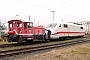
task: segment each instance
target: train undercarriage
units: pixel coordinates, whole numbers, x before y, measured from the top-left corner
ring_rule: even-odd
[[[36,34],[31,36],[33,37],[23,37],[23,35],[15,35],[11,34],[13,35],[8,35],[7,38],[8,42],[14,42],[21,43],[31,41],[31,42],[38,41],[46,41],[50,39],[50,33],[45,34],[47,33],[43,34]]]

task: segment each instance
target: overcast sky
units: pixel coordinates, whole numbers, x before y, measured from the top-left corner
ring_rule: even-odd
[[[30,20],[33,21],[34,21],[34,18],[36,23],[39,21],[40,24],[46,24],[50,22],[53,22],[53,13],[50,11],[55,11],[54,16],[54,21],[57,22],[61,22],[63,20],[65,22],[72,22],[76,21],[74,22],[83,21],[90,21],[90,0],[0,0],[0,17],[1,21],[4,21],[2,22],[10,20],[15,19],[15,15],[19,15],[19,19],[23,19],[23,21],[27,21],[29,20],[28,15],[30,15]]]

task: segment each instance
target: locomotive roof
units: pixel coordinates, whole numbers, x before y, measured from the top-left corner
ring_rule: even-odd
[[[14,21],[18,21],[23,22],[25,21],[17,20],[11,20],[9,21],[8,22]],[[30,21],[26,22],[24,23],[30,23],[28,22]],[[34,22],[29,22],[32,23]]]
[[[23,22],[20,20],[11,20],[7,22],[15,21],[18,21]]]

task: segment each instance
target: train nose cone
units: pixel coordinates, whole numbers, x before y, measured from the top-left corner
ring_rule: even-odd
[[[15,34],[15,32],[13,31],[8,31],[8,34]]]

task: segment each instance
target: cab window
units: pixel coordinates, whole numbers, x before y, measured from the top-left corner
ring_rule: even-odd
[[[28,28],[32,27],[34,25],[32,23],[28,23]]]
[[[28,24],[24,23],[24,29],[27,29],[27,25]]]
[[[17,25],[17,27],[22,27],[22,22],[18,22]]]
[[[9,25],[9,28],[12,28],[13,26],[13,24],[11,22]]]
[[[9,28],[12,28],[13,27],[13,23],[11,22],[9,22]]]

